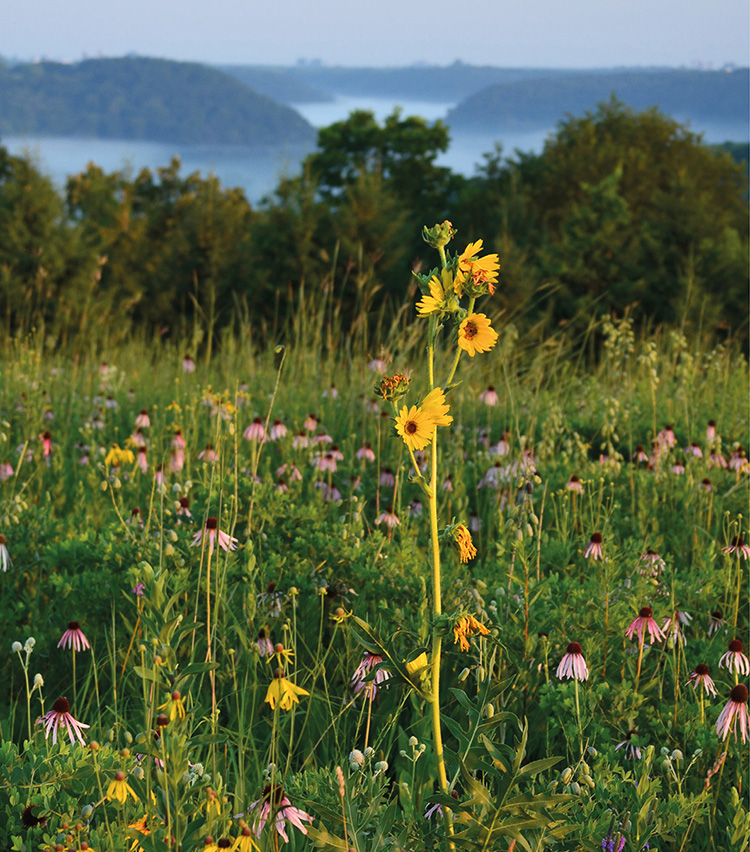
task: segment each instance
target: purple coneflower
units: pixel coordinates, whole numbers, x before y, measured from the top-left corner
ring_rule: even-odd
[[[184,450],[186,446],[185,439],[180,429],[176,428],[171,443],[173,448],[176,449]]]
[[[303,424],[304,428],[309,432],[314,432],[317,428],[319,422],[315,414],[309,413]]]
[[[190,511],[190,502],[188,496],[180,497],[176,504],[176,515],[184,517],[191,519],[192,515]]]
[[[395,478],[392,469],[389,467],[385,467],[381,469],[379,482],[381,486],[386,487],[393,487],[395,483]]]
[[[441,487],[443,491],[450,493],[453,492],[453,486],[452,477],[449,473],[443,482]]]
[[[243,435],[244,438],[250,441],[257,442],[263,442],[265,439],[265,429],[262,421],[260,417],[256,417],[250,425],[244,430]]]
[[[708,634],[710,638],[714,633],[718,633],[725,626],[723,618],[723,613],[721,609],[717,609],[711,612],[711,621],[709,625]]]
[[[626,756],[631,759],[641,759],[642,754],[640,746],[632,741],[632,737],[637,737],[638,733],[637,729],[629,729],[626,734],[625,739],[616,745],[615,750],[616,752],[624,748]]]
[[[369,443],[365,443],[356,453],[356,458],[365,462],[373,462],[375,459],[375,454],[371,447]]]
[[[479,398],[481,402],[490,407],[496,406],[499,402],[499,398],[494,386],[490,385],[485,390],[480,393]]]
[[[387,369],[388,361],[384,357],[380,356],[370,360],[368,363],[368,369],[374,372],[383,372]]]
[[[72,745],[77,738],[81,745],[85,745],[82,729],[91,727],[74,719],[70,713],[70,706],[66,697],[60,697],[54,703],[51,710],[39,719],[37,723],[45,726],[45,739],[52,733],[52,743],[57,744],[58,729],[67,729]]]
[[[324,444],[328,444],[332,443],[333,439],[330,435],[323,431],[318,431],[313,440],[313,444],[317,445]]]
[[[709,457],[708,462],[708,468],[713,468],[726,469],[728,465],[727,461],[721,453],[717,451],[712,451]]]
[[[216,542],[225,551],[233,551],[237,549],[238,540],[226,533],[218,529],[218,522],[216,517],[207,517],[205,524],[204,529],[197,532],[192,539],[191,546],[195,547],[199,545],[203,539],[204,535],[208,538],[209,552],[209,559],[211,556]]]
[[[204,449],[198,455],[198,459],[207,462],[213,462],[218,461],[219,457],[217,452],[214,449],[212,444],[208,443]]]
[[[260,628],[256,642],[260,657],[269,657],[274,653],[273,645],[264,628]]]
[[[141,409],[141,410],[135,419],[135,425],[138,429],[147,428],[151,425],[149,415],[147,409]]]
[[[681,462],[677,461],[670,468],[671,472],[676,475],[685,475],[685,466]]]
[[[252,803],[249,807],[249,811],[258,811],[255,833],[258,838],[270,816],[274,815],[276,830],[286,843],[290,842],[286,829],[287,822],[293,825],[305,835],[309,832],[303,822],[313,823],[313,817],[298,808],[291,805],[281,786],[273,784],[265,787],[261,798]]]
[[[81,629],[80,624],[76,621],[69,622],[67,630],[62,635],[57,646],[59,648],[67,648],[80,652],[91,648],[90,644],[88,640]]]
[[[689,446],[685,448],[685,454],[699,459],[703,458],[703,454],[702,450],[697,442],[692,442]]]
[[[701,482],[696,486],[703,491],[707,493],[711,491],[713,487],[709,478],[703,478]]]
[[[706,440],[707,444],[711,445],[715,441],[716,435],[716,422],[712,419],[707,423],[706,436]]]
[[[380,514],[375,521],[376,525],[384,524],[388,527],[389,531],[400,524],[400,520],[393,510],[393,506],[388,506],[387,509]]]
[[[737,737],[737,728],[739,724],[739,732],[743,743],[747,742],[748,730],[748,715],[747,704],[749,695],[747,686],[743,684],[736,684],[730,692],[730,699],[718,718],[716,725],[717,735],[724,741],[732,731]]]
[[[702,684],[706,694],[716,696],[717,694],[714,683],[710,675],[708,665],[701,663],[696,666],[689,676],[689,683],[692,683],[694,690],[698,689]]]
[[[727,652],[721,658],[719,662],[719,668],[725,667],[729,672],[733,672],[738,675],[750,676],[750,661],[744,653],[743,644],[740,640],[736,638],[730,641]]]
[[[195,370],[195,363],[190,355],[186,354],[183,359],[182,364],[182,368],[184,373],[193,373]]]
[[[649,548],[646,552],[641,555],[640,560],[643,564],[639,570],[642,576],[650,575],[655,578],[658,578],[665,566],[664,559],[653,549]]]
[[[676,438],[671,425],[667,424],[657,435],[657,439],[660,444],[667,448],[671,448],[675,446],[676,442]]]
[[[333,383],[329,388],[323,391],[322,396],[325,398],[329,398],[334,399],[338,398],[339,394],[338,390]]]
[[[625,633],[626,637],[632,640],[634,635],[638,635],[639,641],[644,642],[646,630],[649,634],[651,645],[656,641],[663,641],[666,637],[654,619],[651,607],[645,606],[640,609],[638,615],[630,624]]]
[[[280,419],[275,419],[269,432],[270,439],[274,441],[285,438],[287,434],[287,428]]]
[[[304,449],[308,447],[310,439],[304,431],[302,431],[297,434],[293,437],[292,445],[293,449]]]
[[[328,472],[335,473],[337,469],[337,463],[333,453],[330,452],[326,453],[319,453],[313,458],[311,463],[322,472]]]
[[[7,572],[10,567],[12,567],[12,563],[6,544],[7,538],[2,534],[0,534],[0,569],[3,573]]]
[[[142,473],[146,473],[148,469],[148,464],[146,452],[146,448],[142,446],[138,448],[137,459],[137,463]]]
[[[740,535],[734,537],[731,544],[722,548],[722,552],[728,555],[736,554],[738,558],[744,558],[746,561],[750,556],[750,546],[746,545],[742,536]]]
[[[649,463],[649,457],[646,453],[642,445],[637,445],[632,457],[634,462],[637,464],[642,463]]]
[[[582,653],[581,645],[577,642],[571,642],[567,647],[566,653],[557,668],[556,675],[559,679],[567,678],[568,679],[574,678],[579,681],[584,681],[588,679],[589,671]]]
[[[600,532],[596,532],[591,535],[590,541],[584,552],[584,558],[591,558],[594,560],[600,560],[603,558],[602,541],[602,536]]]
[[[583,487],[578,476],[574,474],[570,476],[570,477],[566,485],[566,489],[580,495],[583,494]]]
[[[361,660],[351,679],[351,686],[355,695],[363,693],[365,697],[371,700],[375,698],[377,691],[377,687],[387,681],[390,677],[390,673],[382,667],[378,668],[372,679],[366,680],[370,672],[383,662],[382,656],[365,651]]]

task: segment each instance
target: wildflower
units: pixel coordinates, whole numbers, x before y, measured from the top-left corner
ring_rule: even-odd
[[[480,401],[489,407],[493,407],[497,405],[499,401],[499,398],[494,386],[490,385],[485,390],[480,393],[479,397]]]
[[[744,653],[743,644],[740,640],[736,638],[730,641],[727,652],[721,658],[719,662],[719,668],[725,667],[729,672],[734,671],[736,675],[742,675],[746,676],[750,674],[750,661]]]
[[[136,595],[138,598],[144,594],[146,586],[143,582],[138,582],[132,590],[132,594]]]
[[[178,690],[173,690],[166,702],[157,708],[159,710],[165,710],[171,722],[178,718],[185,718],[186,713],[184,705],[184,700]]]
[[[687,613],[679,611],[675,611],[672,616],[668,616],[663,622],[662,626],[662,630],[670,648],[677,644],[684,647],[686,642],[682,628],[683,625],[688,625],[693,618]]]
[[[329,452],[327,453],[319,453],[312,459],[311,464],[316,467],[322,472],[328,472],[335,473],[337,470],[337,463],[333,453]]]
[[[141,409],[141,410],[135,419],[135,426],[140,429],[147,428],[151,425],[149,415],[147,409]]]
[[[740,447],[733,451],[730,457],[729,468],[739,473],[746,473],[750,471],[750,467],[745,450],[741,447]]]
[[[128,440],[128,444],[129,443],[137,448],[146,446],[146,439],[142,432],[141,428],[139,426],[133,433]]]
[[[708,635],[711,637],[715,633],[719,632],[724,626],[723,613],[721,609],[718,609],[711,612],[711,621],[709,625]]]
[[[209,548],[209,559],[211,556],[217,539],[220,547],[225,551],[233,551],[237,549],[238,540],[237,539],[218,529],[218,523],[216,517],[207,517],[204,529],[197,532],[192,539],[191,546],[195,547],[199,545],[203,539],[204,535],[208,538]]]
[[[212,444],[208,443],[205,448],[198,455],[198,459],[207,462],[216,462],[219,458],[218,453],[214,449]]]
[[[181,496],[177,502],[175,507],[176,513],[179,516],[185,517],[192,520],[192,515],[190,511],[190,504],[188,496]]]
[[[338,398],[339,394],[338,390],[335,385],[336,384],[331,384],[330,388],[324,390],[322,394],[323,398],[328,398],[334,399]]]
[[[293,439],[292,444],[293,449],[306,449],[309,445],[309,438],[304,431],[300,431]]]
[[[642,565],[639,569],[641,575],[645,576],[649,574],[654,578],[658,578],[665,566],[663,558],[655,551],[650,548],[639,558]]]
[[[712,451],[709,457],[708,462],[708,468],[713,468],[726,469],[728,465],[727,461],[721,453],[717,451]]]
[[[677,461],[670,468],[671,472],[676,475],[683,475],[685,472],[685,467],[681,462]]]
[[[489,635],[489,630],[472,615],[468,614],[458,618],[453,627],[454,639],[454,644],[458,643],[461,651],[466,651],[470,650],[470,645],[467,638],[476,635]]]
[[[90,644],[80,627],[78,621],[72,621],[68,625],[68,629],[62,635],[57,646],[59,648],[68,648],[80,652],[91,648]]]
[[[703,453],[700,447],[697,442],[692,442],[689,446],[684,449],[685,454],[699,459],[703,458]]]
[[[384,522],[386,526],[390,531],[396,526],[400,525],[400,521],[398,517],[394,512],[392,506],[388,506],[386,510],[379,515],[375,521],[376,526]]]
[[[577,475],[573,474],[568,481],[566,485],[566,489],[580,495],[583,494],[583,487]]]
[[[747,686],[743,684],[736,684],[730,692],[730,699],[718,718],[716,725],[717,735],[724,741],[732,731],[737,737],[737,728],[739,724],[739,731],[743,744],[747,739],[749,726],[747,704],[749,695]]]
[[[231,849],[231,852],[253,852],[259,848],[252,838],[252,831],[245,823],[241,828],[240,833]]]
[[[591,558],[594,560],[600,560],[603,558],[602,543],[602,535],[597,532],[591,535],[590,541],[584,552],[584,558]]]
[[[641,608],[638,615],[631,623],[628,627],[625,633],[626,637],[631,640],[636,633],[640,641],[644,640],[645,633],[648,631],[651,645],[656,641],[664,641],[666,637],[653,618],[653,612],[651,607],[646,606]]]
[[[742,536],[740,535],[733,538],[731,545],[722,548],[722,552],[728,555],[737,554],[738,558],[744,558],[746,561],[750,556],[750,546],[746,545]]]
[[[637,445],[632,457],[633,461],[637,464],[642,463],[649,463],[649,458],[644,449],[642,445]]]
[[[137,463],[142,473],[146,473],[148,469],[148,463],[146,453],[146,448],[142,446],[138,448],[137,459]]]
[[[437,276],[432,276],[428,282],[429,295],[423,295],[421,301],[417,303],[416,307],[417,311],[420,316],[427,316],[434,313],[439,313],[447,310],[449,306],[446,300],[446,293],[442,283]],[[454,303],[456,308],[458,305]]]
[[[0,464],[0,481],[4,481],[10,478],[14,475],[14,471],[12,466],[8,462]]]
[[[448,474],[442,484],[441,489],[446,492],[449,493],[453,492],[453,488],[452,475]]]
[[[261,657],[270,656],[273,652],[273,645],[264,628],[260,628],[256,642],[256,646]]]
[[[707,493],[712,490],[712,485],[710,479],[704,477],[697,487],[701,490]]]
[[[272,654],[268,656],[267,663],[270,663],[275,657],[277,660],[279,665],[283,665],[285,663],[292,664],[294,653],[291,649],[287,649],[282,643],[278,643],[272,647]]]
[[[629,729],[624,740],[616,745],[615,750],[625,749],[626,756],[631,759],[641,759],[642,753],[640,746],[637,741],[633,742],[633,737],[638,737],[638,731],[635,729]]]
[[[303,424],[304,428],[309,432],[314,432],[317,428],[319,422],[315,414],[309,413]]]
[[[709,669],[708,665],[701,663],[696,666],[689,676],[689,684],[691,682],[695,691],[701,684],[707,694],[716,696],[717,692],[715,688],[714,683],[709,673]]]
[[[673,448],[676,444],[676,438],[673,430],[671,424],[666,424],[664,428],[657,434],[657,441],[666,448]]]
[[[393,487],[395,484],[395,478],[392,469],[389,467],[385,467],[381,469],[379,480],[380,485],[384,487]]]
[[[610,831],[601,841],[602,852],[622,852],[625,846],[626,840],[625,836],[618,832],[614,837]]]
[[[387,361],[384,357],[380,356],[372,359],[368,362],[367,366],[370,371],[374,372],[378,372],[382,373],[387,367]]]
[[[463,524],[458,524],[454,531],[454,540],[459,550],[459,562],[466,563],[477,555],[477,549],[473,544],[471,534],[467,527]]]
[[[243,435],[244,438],[250,441],[257,442],[264,442],[266,435],[264,426],[261,417],[256,417],[250,425],[244,430]]]
[[[332,437],[326,433],[322,431],[318,431],[318,432],[313,439],[313,444],[319,445],[320,444],[327,444],[332,442]]]
[[[472,313],[461,322],[458,332],[458,346],[472,357],[478,352],[482,353],[490,350],[497,343],[498,335],[491,326],[489,318],[485,314],[479,313]]]
[[[382,656],[373,654],[364,650],[362,659],[352,675],[351,686],[356,696],[363,692],[366,699],[373,700],[377,693],[377,688],[390,678],[390,673],[380,665],[383,661]],[[375,669],[374,676],[369,679],[368,675]]]
[[[706,440],[707,444],[711,445],[715,441],[716,435],[716,425],[715,420],[711,419],[707,424],[706,433]]]
[[[130,449],[121,449],[118,444],[114,444],[105,457],[105,466],[119,467],[124,463],[129,464],[133,464],[135,460],[135,457]]]
[[[280,419],[275,419],[269,432],[270,439],[274,441],[285,438],[287,434],[287,428]]]
[[[274,672],[274,678],[270,684],[264,701],[270,704],[272,710],[275,710],[277,702],[281,710],[288,710],[292,709],[293,705],[299,703],[299,695],[309,695],[309,692],[299,687],[284,677],[284,670],[279,668]]]
[[[261,593],[257,597],[257,602],[267,608],[268,614],[275,618],[282,614],[282,608],[285,598],[284,593],[278,590],[274,581],[268,581],[266,591]]]
[[[566,653],[563,657],[556,671],[556,676],[560,679],[566,678],[569,679],[574,678],[580,681],[584,681],[588,679],[589,671],[582,653],[581,645],[577,642],[572,642],[567,645]]]
[[[276,475],[281,477],[286,475],[290,482],[302,481],[302,475],[298,468],[293,463],[287,464],[285,463],[276,469]]]
[[[131,787],[126,781],[124,772],[119,771],[115,775],[115,779],[109,785],[106,794],[106,798],[111,801],[116,800],[122,804],[126,803],[128,795],[132,797],[134,801],[138,802],[138,797]]]
[[[408,509],[410,516],[418,518],[421,517],[424,508],[422,502],[414,498],[410,503]]]
[[[183,359],[182,364],[182,368],[184,373],[193,373],[195,370],[195,363],[190,355],[186,354]]]
[[[454,285],[454,290],[457,296],[461,296],[463,292],[470,289],[478,291],[473,295],[478,295],[488,293],[492,295],[495,291],[495,283],[497,282],[499,266],[499,259],[497,254],[490,254],[481,258],[477,257],[484,247],[481,239],[468,245],[458,259]]]
[[[51,710],[39,719],[37,723],[45,725],[45,740],[52,732],[52,742],[56,745],[59,728],[67,729],[72,745],[77,738],[81,745],[85,745],[82,729],[91,727],[90,726],[74,719],[70,713],[70,706],[68,700],[64,697],[60,697],[54,703]]]
[[[50,463],[50,458],[52,451],[52,447],[51,434],[49,430],[47,430],[38,436],[42,442],[43,446],[43,455],[45,459],[48,467]]]
[[[7,572],[10,567],[12,567],[12,563],[6,544],[7,538],[2,534],[0,534],[0,568],[4,573]]]
[[[469,518],[469,528],[472,533],[477,533],[481,530],[482,522],[478,515],[474,513],[472,513]]]
[[[261,798],[252,803],[249,808],[250,811],[259,811],[255,828],[256,837],[259,837],[270,816],[274,816],[276,832],[288,843],[289,839],[286,829],[287,822],[294,826],[304,834],[308,833],[303,822],[313,823],[313,817],[298,808],[292,806],[280,785],[272,784],[265,787]]]
[[[373,462],[375,459],[375,454],[371,447],[369,443],[365,443],[356,453],[356,458],[365,462]]]

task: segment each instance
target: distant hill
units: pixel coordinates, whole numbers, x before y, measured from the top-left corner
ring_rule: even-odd
[[[236,78],[260,94],[265,95],[280,103],[289,104],[297,104],[327,102],[333,100],[333,95],[294,76],[290,69],[277,69],[264,66],[236,65],[217,66],[219,70]]]
[[[580,73],[511,82],[490,86],[466,98],[447,114],[446,122],[455,130],[498,131],[512,129],[532,130],[552,126],[566,113],[578,115],[609,99],[612,94],[635,110],[641,110],[656,106],[662,111],[680,120],[736,124],[750,121],[748,91],[750,76],[748,69],[738,69],[731,71],[699,71],[677,70],[627,71],[602,74]]]
[[[315,139],[315,131],[297,112],[254,91],[230,75],[202,65],[147,58],[92,59],[69,65],[48,62],[0,68],[0,135],[27,135],[111,138],[194,144],[273,145],[288,143],[307,143]]]

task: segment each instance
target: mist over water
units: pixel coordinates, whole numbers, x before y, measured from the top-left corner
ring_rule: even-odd
[[[314,145],[277,147],[168,144],[144,141],[53,137],[6,136],[0,139],[0,143],[15,155],[30,154],[43,172],[51,176],[58,188],[63,189],[67,176],[82,172],[91,161],[107,172],[127,169],[134,175],[144,168],[155,169],[168,166],[174,156],[181,157],[183,177],[199,170],[204,177],[213,171],[225,187],[242,187],[254,205],[275,189],[281,176],[297,174],[302,160],[314,149]],[[438,163],[466,176],[474,174],[477,165],[483,162],[483,154],[493,152],[496,144],[502,144],[503,156],[510,157],[516,151],[539,152],[555,127],[532,131],[451,133],[450,149],[438,158]],[[338,97],[332,102],[293,105],[316,129],[344,119],[355,109],[371,110],[380,121],[400,107],[404,116],[419,115],[430,121],[444,118],[455,103],[368,98]],[[705,142],[747,141],[748,129],[744,124],[700,126],[693,122],[691,130],[704,133]]]

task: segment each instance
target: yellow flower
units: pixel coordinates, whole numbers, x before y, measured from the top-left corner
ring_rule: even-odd
[[[108,466],[112,465],[113,466],[118,467],[124,462],[129,464],[133,464],[135,460],[134,454],[128,449],[121,449],[118,444],[115,444],[108,453],[105,458],[105,464]]]
[[[473,313],[466,317],[459,326],[458,337],[458,346],[465,351],[472,357],[478,352],[486,352],[496,344],[498,335],[491,326],[489,318],[485,314]]]
[[[455,534],[455,539],[459,549],[459,558],[461,563],[465,563],[474,558],[477,554],[476,548],[473,544],[472,538],[469,530],[465,525],[460,524],[456,527]]]
[[[178,716],[180,719],[185,718],[185,714],[184,699],[182,699],[180,692],[175,690],[171,694],[167,701],[156,709],[161,710],[165,710],[168,716],[170,721],[174,721]]]
[[[275,710],[277,702],[281,710],[290,710],[294,704],[299,703],[298,695],[309,695],[309,692],[297,686],[293,683],[285,678],[281,669],[277,669],[275,673],[274,679],[269,686],[266,697],[264,701],[270,704],[271,708]]]
[[[472,615],[464,615],[457,620],[453,627],[454,639],[454,644],[459,643],[461,652],[470,650],[470,645],[467,637],[478,635],[489,635],[489,630]]]
[[[267,657],[266,663],[269,663],[276,658],[278,665],[283,665],[285,661],[290,664],[293,662],[294,652],[290,649],[285,648],[284,644],[279,642],[274,645],[272,654]]]
[[[497,254],[488,255],[482,258],[476,256],[482,251],[483,243],[481,239],[473,243],[470,243],[459,257],[454,284],[454,291],[459,298],[463,293],[465,283],[471,278],[477,284],[483,285],[490,294],[494,293],[495,289],[494,285],[498,279],[499,259]]]
[[[411,451],[422,450],[431,442],[436,426],[448,426],[453,420],[452,416],[448,415],[449,406],[445,401],[444,393],[441,388],[436,388],[429,393],[420,406],[413,406],[409,409],[404,405],[395,421],[396,430]]]
[[[417,312],[422,316],[426,316],[430,314],[440,312],[445,298],[445,292],[442,284],[436,276],[432,276],[428,283],[430,295],[423,295],[422,300],[416,304]]]
[[[419,671],[424,670],[429,664],[427,656],[425,652],[422,652],[418,657],[413,660],[406,663],[407,674],[412,675]]]
[[[244,825],[241,830],[240,834],[231,848],[231,852],[254,852],[259,849],[259,848],[252,838],[252,830],[246,825]]]
[[[118,771],[115,776],[115,779],[109,785],[105,797],[111,801],[116,800],[122,804],[126,803],[128,795],[132,796],[134,801],[138,801],[137,795],[126,781],[124,772]]]

